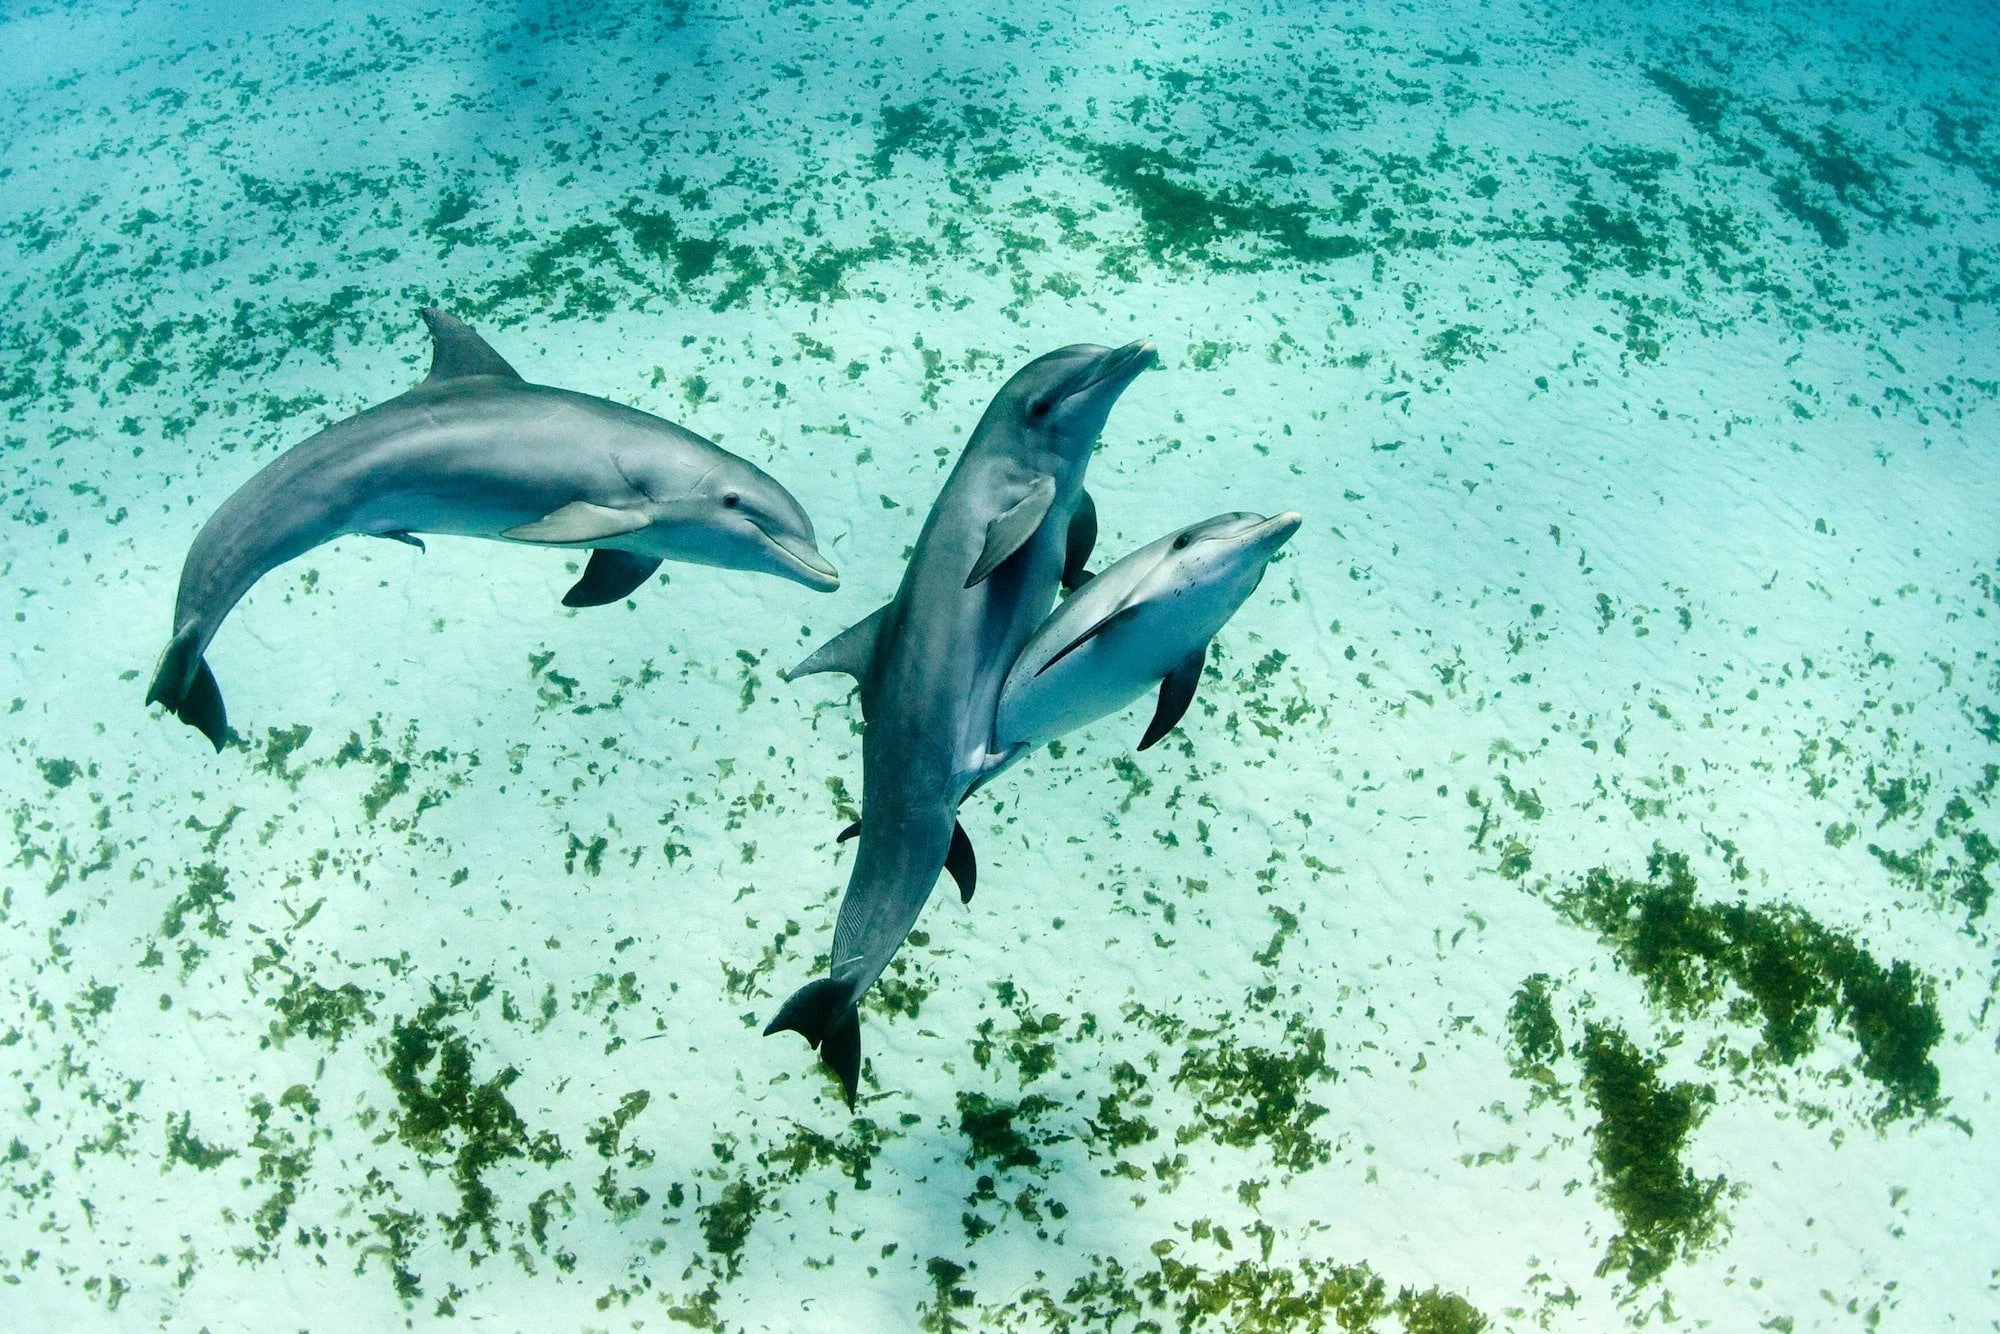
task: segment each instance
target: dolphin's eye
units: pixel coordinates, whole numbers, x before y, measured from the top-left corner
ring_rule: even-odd
[[[1190,542],[1190,535],[1183,533],[1176,537],[1172,545],[1174,550],[1181,550],[1186,548]]]
[[[740,496],[734,492],[724,493],[722,500],[722,504],[728,508],[737,508],[740,504]]]
[[[1051,410],[1052,404],[1051,399],[1043,398],[1033,402],[1029,409],[1029,417],[1034,420],[1040,420],[1046,417]]]

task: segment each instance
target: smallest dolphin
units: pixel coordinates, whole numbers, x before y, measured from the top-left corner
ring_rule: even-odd
[[[995,741],[1007,764],[1045,742],[1119,710],[1159,682],[1158,703],[1138,749],[1150,748],[1177,725],[1196,693],[1210,641],[1261,582],[1267,563],[1301,526],[1301,515],[1289,511],[1267,518],[1248,512],[1225,513],[1178,530],[1123,558],[1081,586],[1050,615],[1019,654],[1003,686],[996,713]]]

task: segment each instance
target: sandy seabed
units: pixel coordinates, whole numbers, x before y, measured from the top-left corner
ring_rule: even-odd
[[[0,22],[0,564],[8,622],[0,678],[11,851],[0,845],[0,1281],[17,1327],[381,1328],[479,1319],[496,1328],[959,1329],[1994,1328],[2000,1307],[1994,805],[1999,778],[2000,37],[1979,6],[1376,5],[948,7],[876,4],[490,6],[13,6]],[[823,966],[860,793],[859,714],[835,677],[782,682],[779,671],[887,597],[945,470],[1006,373],[1054,345],[1150,337],[1164,358],[1118,406],[1091,469],[1104,561],[1214,511],[1301,509],[1308,522],[1218,643],[1183,729],[1137,756],[1144,704],[1022,764],[965,808],[983,875],[969,907],[940,893],[863,1015],[867,1066],[855,1114],[796,1038],[758,1036],[776,1001]],[[424,303],[463,315],[530,379],[604,395],[683,422],[767,468],[804,501],[845,581],[831,597],[756,576],[677,566],[619,606],[564,611],[573,556],[466,540],[336,542],[266,577],[210,650],[238,735],[224,753],[142,703],[187,545],[207,513],[279,450],[420,377]]]

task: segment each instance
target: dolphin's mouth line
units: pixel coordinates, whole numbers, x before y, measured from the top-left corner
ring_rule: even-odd
[[[814,548],[800,549],[792,540],[765,532],[765,539],[802,574],[808,576],[806,583],[829,590],[839,587],[838,571]]]
[[[1286,511],[1230,532],[1215,532],[1195,535],[1188,549],[1212,543],[1223,543],[1230,547],[1251,550],[1268,546],[1274,551],[1288,541],[1302,524],[1302,517],[1297,511]]]
[[[1281,545],[1293,535],[1302,524],[1302,515],[1295,511],[1285,511],[1268,518],[1245,534],[1245,540],[1260,544],[1277,537],[1277,545]]]
[[[1080,396],[1108,383],[1118,382],[1121,388],[1150,366],[1155,361],[1156,349],[1150,341],[1142,339],[1117,349],[1099,359],[1083,382],[1063,395],[1065,399]]]

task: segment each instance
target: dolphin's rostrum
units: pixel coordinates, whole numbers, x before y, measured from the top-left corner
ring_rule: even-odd
[[[1142,341],[1115,349],[1080,344],[1044,355],[1014,374],[990,404],[928,516],[893,601],[824,645],[790,675],[842,670],[858,678],[864,719],[862,820],[857,851],[836,924],[829,975],[794,992],[765,1031],[800,1031],[836,1074],[851,1105],[861,1069],[857,1004],[899,948],[949,860],[964,895],[970,892],[973,856],[955,817],[960,801],[1008,757],[995,749],[993,725],[999,690],[1013,660],[1053,604],[1059,581],[1079,577],[1095,534],[1095,518],[1082,483],[1092,448],[1118,395],[1155,359],[1151,345]]]
[[[342,534],[368,534],[422,545],[414,533],[455,534],[592,550],[585,572],[562,600],[569,606],[601,605],[628,596],[668,559],[776,574],[825,592],[838,586],[838,575],[817,549],[812,523],[792,495],[759,468],[676,424],[606,399],[527,382],[470,328],[439,309],[424,309],[434,348],[430,375],[410,391],[329,427],[279,456],[231,495],[198,533],[183,566],[170,642],[161,659],[146,702],[161,702],[221,748],[228,733],[223,700],[203,655],[224,618],[264,573]]]

